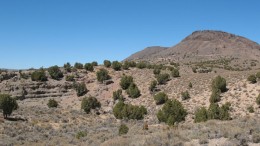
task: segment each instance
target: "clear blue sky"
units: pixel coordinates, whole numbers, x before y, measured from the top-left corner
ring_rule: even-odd
[[[195,30],[220,30],[244,36],[256,42],[260,42],[260,0],[215,0],[214,2],[210,0],[109,0],[0,0],[0,68],[5,68],[20,69],[33,67],[38,68],[42,66],[47,67],[54,65],[62,66],[66,62],[71,62],[73,65],[76,61],[84,63],[92,61],[97,61],[101,64],[104,59],[115,60],[122,60],[131,54],[148,46],[173,46]]]

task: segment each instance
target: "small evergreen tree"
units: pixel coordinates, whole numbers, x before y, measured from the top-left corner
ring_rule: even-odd
[[[107,80],[111,78],[109,75],[107,70],[105,69],[101,69],[96,73],[97,79],[99,82],[105,82],[103,81]]]
[[[127,95],[128,93],[129,97],[134,98],[139,98],[137,97],[141,96],[140,90],[138,88],[136,84],[133,83],[132,82],[127,90]]]
[[[120,89],[118,90],[113,92],[113,98],[115,102],[117,100],[124,101],[123,95],[122,94],[122,90]]]
[[[41,70],[34,71],[31,75],[32,82],[33,81],[47,81],[47,77],[43,68],[39,69]]]
[[[94,97],[90,96],[88,97],[84,97],[81,103],[81,109],[83,109],[87,114],[90,113],[91,109],[93,109],[100,108],[101,106],[100,102]]]
[[[68,61],[65,65],[64,63],[64,67],[63,65],[64,69],[68,72],[72,72],[71,71],[72,66],[71,65]]]
[[[218,89],[222,92],[225,92],[227,90],[226,85],[227,87],[226,81],[223,77],[219,76],[217,76],[212,82],[212,90],[217,89]]]
[[[215,103],[220,101],[221,95],[220,97],[221,91],[218,89],[213,89],[209,102],[210,100],[210,103]]]
[[[136,67],[140,69],[146,68],[147,66],[148,65],[144,62],[140,62],[136,64]]]
[[[157,105],[164,104],[168,99],[168,98],[167,94],[163,92],[159,92],[159,93],[154,96],[154,97],[156,104]]]
[[[253,84],[257,82],[256,77],[255,75],[250,75],[247,79],[249,82]]]
[[[121,124],[123,125],[120,125],[119,131],[119,135],[124,135],[128,133],[129,129],[125,124]]]
[[[104,60],[104,66],[108,68],[111,66],[111,62],[108,60]]]
[[[79,97],[85,95],[88,91],[84,82],[80,83],[78,83],[74,84],[74,87],[77,93],[78,98]]]
[[[18,105],[15,99],[10,96],[11,95],[4,94],[0,94],[0,109],[3,111],[3,115],[5,119],[12,114],[13,111],[18,109]]]
[[[97,61],[93,61],[92,64],[92,66],[98,66],[98,65]]]
[[[149,90],[152,92],[154,92],[156,88],[157,84],[157,81],[155,80],[153,80],[150,85]]]
[[[160,74],[156,76],[156,77],[158,84],[161,84],[159,85],[164,84],[168,81],[169,81],[170,77],[169,74],[165,73],[164,74]]]
[[[61,79],[62,77],[63,79],[63,74],[57,65],[55,66],[50,67],[49,66],[48,71],[52,79],[57,80]]]
[[[215,103],[211,103],[209,107],[207,114],[208,113],[207,117],[208,115],[208,119],[220,119],[220,109],[219,105]]]
[[[203,122],[207,121],[208,117],[207,116],[207,109],[204,107],[202,107],[198,109],[195,111],[195,120],[194,118],[195,123]]]
[[[131,83],[135,82],[133,81],[133,77],[132,76],[128,76],[124,75],[121,79],[120,81],[120,85],[123,90],[129,89],[128,88],[131,84]]]
[[[117,61],[113,61],[112,64],[112,68],[116,71],[120,71],[122,66],[122,64],[121,63]]]
[[[79,69],[83,69],[83,64],[77,62],[74,64],[74,68]]]
[[[86,70],[91,72],[94,71],[94,68],[92,63],[86,63],[84,66],[84,67]]]
[[[190,88],[194,87],[193,86],[191,82],[190,82],[188,86]]]
[[[57,101],[53,99],[49,99],[48,104],[47,104],[49,108],[57,108],[58,104],[58,102]]]
[[[174,77],[180,77],[179,70],[175,68],[174,68],[171,73],[172,77],[176,78]]]
[[[125,61],[122,66],[122,67],[124,70],[128,70],[130,66],[128,61]]]

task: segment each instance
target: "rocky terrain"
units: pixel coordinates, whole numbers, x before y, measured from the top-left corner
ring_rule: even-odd
[[[170,77],[170,79],[166,84],[156,85],[157,91],[152,93],[149,89],[151,81],[156,80],[154,69],[147,67],[142,68],[134,67],[117,71],[110,67],[106,67],[103,65],[95,66],[93,71],[87,71],[84,69],[74,69],[70,72],[67,72],[64,67],[60,69],[64,76],[58,80],[53,80],[46,69],[47,81],[32,81],[31,76],[35,70],[11,71],[1,71],[0,81],[0,90],[1,94],[9,94],[17,99],[19,108],[13,112],[9,119],[3,119],[0,115],[0,145],[86,145],[95,146],[99,145],[108,146],[108,145],[123,146],[127,145],[134,146],[145,145],[149,146],[168,145],[174,145],[178,146],[187,145],[221,145],[225,146],[246,145],[256,146],[260,144],[260,109],[256,102],[256,98],[260,93],[260,79],[255,83],[250,83],[247,79],[249,75],[254,75],[260,71],[259,64],[260,55],[259,45],[244,38],[222,32],[202,31],[194,33],[186,38],[179,44],[174,47],[167,48],[153,47],[136,54],[125,60],[146,61],[153,63],[160,63],[168,69],[162,69],[161,73],[171,73],[170,67],[179,69],[180,77]],[[122,119],[116,119],[113,113],[113,107],[119,102],[112,99],[113,92],[120,89],[120,80],[125,75],[132,76],[135,83],[141,92],[141,96],[137,98],[130,98],[124,90],[123,95],[125,102],[134,105],[144,106],[147,110],[147,113],[142,120]],[[194,123],[195,111],[202,106],[209,107],[210,103],[209,99],[212,93],[211,84],[213,79],[219,75],[226,79],[227,85],[227,91],[221,94],[221,99],[217,104],[222,105],[228,102],[231,103],[230,114],[231,120],[222,121],[218,120],[209,120],[206,122]],[[163,91],[168,95],[169,99],[175,99],[181,102],[187,111],[187,115],[185,120],[175,125],[170,126],[158,120],[156,114],[164,105],[156,105],[155,101],[153,97],[158,91]],[[93,96],[101,103],[101,107],[93,110],[88,114],[81,109],[81,101],[88,96]],[[221,58],[233,57],[240,61],[248,60],[247,62],[234,70],[234,60],[221,62],[212,60],[220,59],[216,52],[220,54]],[[86,86],[88,91],[85,95],[78,97],[73,84],[83,82]],[[97,80],[96,73],[102,69],[106,69],[111,79],[102,83]],[[123,135],[119,135],[118,131],[121,124],[126,124],[129,128],[128,134]],[[55,99],[58,103],[58,108],[49,108],[47,105],[49,99]],[[189,99],[183,101],[181,93],[187,90],[190,95]],[[199,69],[204,67],[212,69],[206,72],[200,72]],[[75,77],[75,81],[69,81],[65,78],[72,75]],[[165,58],[165,61],[150,61],[153,56],[155,59]],[[198,61],[198,55],[202,55],[203,62]],[[176,51],[179,51],[178,55],[180,58],[175,58]],[[253,108],[253,112],[249,111],[249,107]],[[188,57],[181,58],[185,53]],[[240,48],[242,52],[234,50]],[[206,59],[206,55],[213,55]],[[147,129],[143,128],[147,122]],[[255,64],[251,65],[252,59]],[[226,67],[231,65],[233,68]],[[191,82],[192,87],[188,86]],[[197,67],[196,73],[194,67]],[[225,57],[221,56],[225,53]],[[233,54],[234,51],[238,53]]]

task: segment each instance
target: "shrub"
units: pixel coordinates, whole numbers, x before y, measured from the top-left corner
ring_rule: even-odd
[[[184,121],[187,114],[187,112],[184,108],[183,106],[178,100],[174,99],[175,100],[168,100],[164,105],[162,109],[157,113],[157,117],[160,122],[164,122],[168,124],[169,125],[173,125],[177,122],[179,122]]]
[[[157,81],[155,80],[153,80],[150,85],[149,89],[151,92],[155,92],[153,91],[155,90],[157,85]]]
[[[47,81],[47,77],[43,68],[39,69],[41,70],[34,71],[31,75],[32,82],[33,81]]]
[[[136,64],[136,67],[140,69],[146,68],[147,66],[148,65],[144,62],[140,62]]]
[[[181,94],[182,100],[186,100],[190,98],[189,92],[187,91],[183,92],[181,92]]]
[[[257,72],[256,74],[256,78],[260,79],[260,72]]]
[[[137,86],[136,84],[132,83],[127,90],[127,95],[128,93],[129,97],[134,98],[139,98],[137,97],[141,96],[140,91]]]
[[[192,69],[193,73],[197,73],[197,69],[199,68],[196,67],[192,67]]]
[[[112,68],[116,71],[117,71],[121,70],[122,64],[121,63],[117,61],[113,61],[112,64]]]
[[[96,73],[97,79],[99,82],[105,82],[103,81],[107,80],[111,78],[109,75],[107,70],[105,69],[101,69]]]
[[[140,120],[144,118],[144,115],[148,114],[147,113],[147,109],[143,106],[135,106],[130,104],[126,104],[122,101],[119,101],[115,106],[113,109],[113,113],[116,118],[119,119],[135,119]]]
[[[219,116],[220,120],[230,120],[231,118],[229,112],[231,104],[228,102],[223,105],[222,106],[220,109],[220,115]]]
[[[57,65],[55,66],[51,66],[53,67],[48,68],[48,71],[52,79],[59,80],[61,78],[63,78],[63,74]]]
[[[208,119],[219,119],[220,112],[220,108],[218,104],[214,103],[211,103],[209,107],[207,114],[208,113],[207,117],[208,115]]]
[[[254,113],[254,109],[252,105],[248,107],[247,106],[247,110],[250,112],[248,113]]]
[[[83,109],[87,114],[90,113],[91,109],[93,109],[100,108],[101,106],[100,102],[94,97],[90,96],[88,97],[84,97],[81,103],[81,109]]]
[[[91,66],[98,66],[98,63],[95,61],[94,60],[91,64],[93,65]]]
[[[133,77],[131,76],[127,76],[125,75],[121,78],[120,85],[123,90],[129,89],[128,88],[131,84],[132,82],[133,84]]]
[[[212,90],[217,89],[218,89],[222,92],[225,92],[227,90],[226,85],[227,87],[226,81],[223,77],[219,76],[217,76],[214,80],[213,78],[212,85]]]
[[[108,68],[111,66],[111,62],[108,60],[104,60],[104,66]]]
[[[75,81],[74,76],[72,75],[67,75],[66,77],[66,81]]]
[[[210,99],[209,98],[210,103],[215,103],[220,101],[221,96],[220,95],[221,91],[218,89],[213,89]]]
[[[169,74],[165,73],[164,74],[160,74],[156,76],[156,77],[158,84],[165,84],[170,78]]]
[[[83,69],[83,64],[77,62],[74,64],[74,68],[79,69]]]
[[[125,124],[121,124],[123,125],[120,125],[119,131],[119,135],[124,135],[128,133],[129,129]]]
[[[258,104],[260,107],[260,92],[258,96],[256,99],[257,106]]]
[[[23,73],[22,70],[19,70],[20,77],[24,79],[28,79],[30,77],[29,74]],[[1,73],[0,72],[0,74],[1,74]],[[1,80],[1,79],[0,78],[0,80]]]
[[[204,107],[202,107],[198,109],[195,111],[195,120],[194,118],[195,123],[203,122],[207,121],[208,117],[207,116],[207,109]]]
[[[63,68],[64,66],[64,68],[67,72],[71,72],[71,68],[72,68],[71,64],[69,62],[65,64],[64,64]]]
[[[58,106],[58,102],[56,100],[52,99],[50,99],[47,104],[49,108],[56,108]]]
[[[118,90],[113,92],[113,97],[114,101],[118,100],[123,101],[124,99],[122,94],[122,90],[120,89]]]
[[[78,83],[74,84],[74,87],[77,93],[78,98],[79,97],[85,95],[88,91],[84,82],[80,83]]]
[[[153,72],[155,75],[159,75],[161,71],[160,69],[154,69]]]
[[[87,133],[83,131],[81,131],[76,134],[76,138],[79,139],[84,137],[87,136]]]
[[[18,109],[18,105],[15,99],[10,96],[11,95],[4,94],[0,94],[0,109],[2,109],[3,113],[3,115],[5,119],[12,114],[13,110],[14,110]]]
[[[159,93],[154,96],[154,97],[156,104],[157,105],[164,104],[168,99],[168,97],[166,93],[162,92]]]
[[[129,67],[136,67],[136,62],[132,61],[130,62],[129,63]]]
[[[250,75],[247,79],[249,82],[253,84],[257,82],[256,77],[255,75]]]
[[[93,67],[92,63],[86,63],[84,66],[84,68],[88,71],[92,71],[90,72],[94,71],[94,67]]]
[[[129,68],[129,62],[127,61],[125,61],[122,66],[122,67],[124,70],[128,70]]]
[[[193,86],[191,82],[190,82],[188,86],[190,88],[194,87]]]
[[[174,68],[171,72],[172,77],[180,77],[179,70],[175,68],[175,70]]]

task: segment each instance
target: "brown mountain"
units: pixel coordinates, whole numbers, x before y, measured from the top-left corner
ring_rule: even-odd
[[[167,60],[182,62],[198,61],[207,60],[215,60],[221,58],[232,58],[235,60],[241,60],[245,61],[246,60],[250,61],[255,60],[260,61],[260,45],[246,38],[236,35],[220,31],[204,30],[206,31],[196,31],[184,39],[179,43],[173,47],[165,48],[161,49],[160,47],[152,48],[154,47],[144,49],[144,50],[134,54],[125,60],[145,60],[153,62],[163,61]]]

